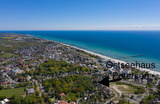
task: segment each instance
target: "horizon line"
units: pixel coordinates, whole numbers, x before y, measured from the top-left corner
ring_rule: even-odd
[[[87,30],[83,29],[85,30],[0,30],[1,31],[160,31],[160,30]]]

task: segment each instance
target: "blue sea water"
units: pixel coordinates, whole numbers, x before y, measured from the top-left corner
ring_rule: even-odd
[[[154,63],[156,64],[156,68],[151,70],[159,71],[160,73],[160,31],[0,31],[3,32],[8,32],[17,33],[28,34],[37,37],[51,40],[56,41],[74,46],[91,51],[114,58],[133,63],[136,61],[140,63]],[[129,57],[131,56],[135,56],[139,54],[143,55],[142,56],[136,57]]]

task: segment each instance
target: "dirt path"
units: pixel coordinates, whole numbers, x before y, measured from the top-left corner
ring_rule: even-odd
[[[120,96],[122,95],[122,91],[118,89],[116,85],[111,87],[115,90],[115,91],[119,93],[119,97]]]

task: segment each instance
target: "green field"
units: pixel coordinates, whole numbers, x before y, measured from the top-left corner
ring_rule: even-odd
[[[25,94],[24,87],[20,88],[17,88],[4,90],[0,90],[0,96],[12,97],[10,96],[14,95],[19,96]]]
[[[141,86],[137,86],[132,84],[130,84],[123,82],[117,82],[113,84],[112,85],[112,86],[116,86],[117,88],[118,89],[122,91],[122,93],[126,93],[125,94],[129,93],[138,94],[142,94],[146,92],[145,88]]]
[[[18,55],[10,53],[2,53],[4,54],[0,54],[0,58],[6,58],[17,57]]]

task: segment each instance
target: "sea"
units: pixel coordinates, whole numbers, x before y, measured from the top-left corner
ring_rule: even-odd
[[[155,68],[149,69],[160,72],[160,31],[80,31],[76,30],[74,31],[0,31],[0,33],[6,32],[9,33],[18,33],[31,35],[40,38],[46,39],[63,43],[70,45],[87,50],[93,52],[107,56],[113,58],[125,61],[131,63],[135,63],[135,62],[148,64],[153,63],[155,63]]]

